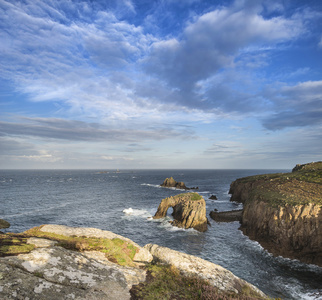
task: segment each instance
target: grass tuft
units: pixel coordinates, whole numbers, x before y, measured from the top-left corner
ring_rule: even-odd
[[[39,227],[31,228],[24,233],[29,236],[45,238],[53,240],[58,241],[58,245],[67,249],[81,252],[86,251],[99,251],[105,254],[105,256],[109,261],[125,266],[134,266],[133,259],[138,250],[138,248],[124,240],[117,238],[113,239],[99,238],[77,237],[76,236],[70,237],[53,233],[43,232],[40,230],[41,226]]]
[[[239,294],[229,293],[224,293],[214,286],[210,285],[208,281],[194,275],[182,275],[179,270],[173,266],[169,265],[153,264],[147,265],[147,278],[146,282],[132,287],[131,292],[131,300],[138,300],[140,299],[145,300],[174,299],[181,300],[179,299],[192,300],[218,300],[220,299],[225,300],[231,299],[248,300],[263,299],[262,297],[256,294],[247,287],[244,288]]]

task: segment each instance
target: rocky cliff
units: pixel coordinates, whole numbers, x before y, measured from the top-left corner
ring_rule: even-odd
[[[307,263],[312,263],[322,266],[322,162],[318,162],[302,165],[298,165],[294,168],[292,173],[271,174],[249,177],[238,179],[231,184],[230,191],[232,195],[231,200],[244,203],[241,228],[245,234],[251,238],[260,242],[262,246],[275,255],[279,255],[291,258],[295,258]]]
[[[199,194],[195,193],[186,193],[166,198],[162,200],[153,218],[157,219],[165,217],[170,206],[173,210],[172,215],[174,219],[172,222],[172,225],[182,228],[193,228],[197,230],[202,232],[207,230],[207,225],[208,221],[206,215],[206,204],[204,199]]]
[[[146,278],[146,265],[150,263],[156,264],[160,262],[179,269],[183,276],[195,276],[218,288],[219,295],[223,296],[227,295],[232,299],[245,295],[245,291],[255,299],[267,298],[260,290],[234,275],[224,268],[199,258],[156,245],[147,245],[143,248],[127,238],[115,234],[111,232],[93,228],[75,228],[57,225],[45,225],[40,227],[31,229],[21,234],[0,234],[0,299],[11,299],[58,300],[62,299],[93,300],[122,300],[131,299],[130,289],[143,283]]]

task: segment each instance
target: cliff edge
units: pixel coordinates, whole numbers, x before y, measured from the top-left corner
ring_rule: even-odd
[[[244,204],[241,225],[242,231],[251,238],[259,242],[262,246],[275,255],[298,259],[304,262],[316,264],[322,267],[322,161],[296,166],[291,173],[281,173],[252,176],[238,179],[231,184],[229,193],[232,194],[231,201],[236,201]]]

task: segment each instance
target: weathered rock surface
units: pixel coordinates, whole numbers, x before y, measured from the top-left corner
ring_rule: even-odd
[[[57,246],[57,242],[43,238],[31,237],[26,242],[35,245],[36,248],[29,253],[16,256],[8,256],[0,258],[0,299],[93,299],[130,299],[129,289],[134,285],[144,281],[146,276],[145,271],[140,269],[139,266],[135,267],[120,266],[107,260],[104,253],[96,251],[89,251],[81,252],[73,251]],[[151,254],[145,249],[128,239],[110,232],[92,228],[75,228],[57,225],[44,225],[41,230],[48,233],[54,233],[67,236],[82,236],[113,239],[117,237],[131,243],[140,249],[137,260],[141,262],[150,262],[153,258]]]
[[[265,295],[258,288],[239,278],[229,271],[220,266],[197,257],[153,244],[149,244],[144,247],[153,255],[155,261],[175,266],[178,269],[184,274],[187,275],[191,274],[196,275],[203,279],[208,280],[210,284],[225,292],[231,292],[236,294],[240,293],[243,289],[247,288],[259,294],[260,296],[265,297]]]
[[[217,222],[230,222],[237,221],[241,222],[242,220],[242,216],[243,210],[232,210],[234,211],[229,211],[219,212],[211,211],[210,213],[210,217]]]
[[[101,251],[85,251],[81,252],[69,250],[59,246],[59,242],[37,237],[31,237],[26,241],[36,247],[28,253],[15,256],[0,257],[0,299],[57,300],[69,299],[84,300],[123,300],[130,299],[130,287],[146,280],[146,271],[138,267],[121,266],[109,261]],[[238,293],[245,288],[252,290],[262,296],[266,296],[255,287],[234,275],[228,270],[197,257],[178,252],[167,248],[148,244],[140,251],[146,255],[140,260],[146,262],[157,261],[175,266],[182,272],[186,274],[195,274],[206,280],[224,292]],[[46,225],[42,227],[43,232],[52,233],[68,236],[77,236],[96,238],[121,238],[128,242],[133,242],[126,238],[107,231],[91,228],[77,228],[55,225]]]
[[[0,219],[0,229],[5,229],[10,227],[10,223],[2,219]]]
[[[171,178],[166,178],[162,184],[159,186],[170,188],[182,189],[185,190],[198,189],[198,187],[194,187],[190,188],[186,187],[186,185],[182,182],[178,182],[173,179],[173,177],[169,177]]]
[[[91,237],[111,239],[118,238],[132,244],[136,247],[139,248],[139,252],[135,255],[133,260],[136,262],[148,262],[152,260],[151,254],[141,247],[136,243],[129,239],[120,235],[118,235],[112,232],[99,229],[96,228],[70,227],[62,225],[44,225],[40,230],[43,232],[48,232],[71,237],[72,236],[87,237]]]
[[[208,198],[211,200],[218,200],[216,195],[212,195]]]
[[[173,208],[173,214],[174,221],[172,221],[172,225],[182,228],[193,228],[197,230],[202,232],[207,230],[207,225],[208,221],[206,215],[206,204],[204,199],[199,195],[195,193],[186,193],[166,198],[162,200],[154,217],[152,218],[156,219],[166,217],[169,206]],[[193,200],[195,196],[197,200]]]
[[[241,228],[246,235],[259,242],[262,246],[275,255],[298,259],[304,262],[316,264],[322,267],[322,162],[298,165],[294,168],[292,173],[276,174],[269,174],[238,179],[231,184],[230,193],[232,193],[231,200],[244,203]]]

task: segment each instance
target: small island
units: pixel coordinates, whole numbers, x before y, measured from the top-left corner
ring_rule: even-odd
[[[274,255],[298,259],[306,263],[310,263],[322,266],[322,161],[295,166],[291,173],[281,173],[252,176],[238,179],[233,182],[230,187],[231,201],[236,201],[244,204],[241,221],[241,230],[252,239],[256,240],[265,248]]]
[[[160,185],[161,187],[172,188],[187,190],[198,189],[198,187],[194,187],[190,188],[186,187],[185,183],[181,182],[179,182],[175,181],[173,177],[169,177],[171,178],[166,178],[162,184]]]
[[[205,201],[202,196],[197,193],[186,193],[166,198],[162,200],[154,217],[152,218],[157,219],[162,218],[166,216],[169,207],[173,207],[173,211],[172,215],[174,219],[171,223],[174,227],[175,226],[182,228],[193,228],[197,230],[202,232],[207,230],[208,220],[206,216],[206,205]]]

